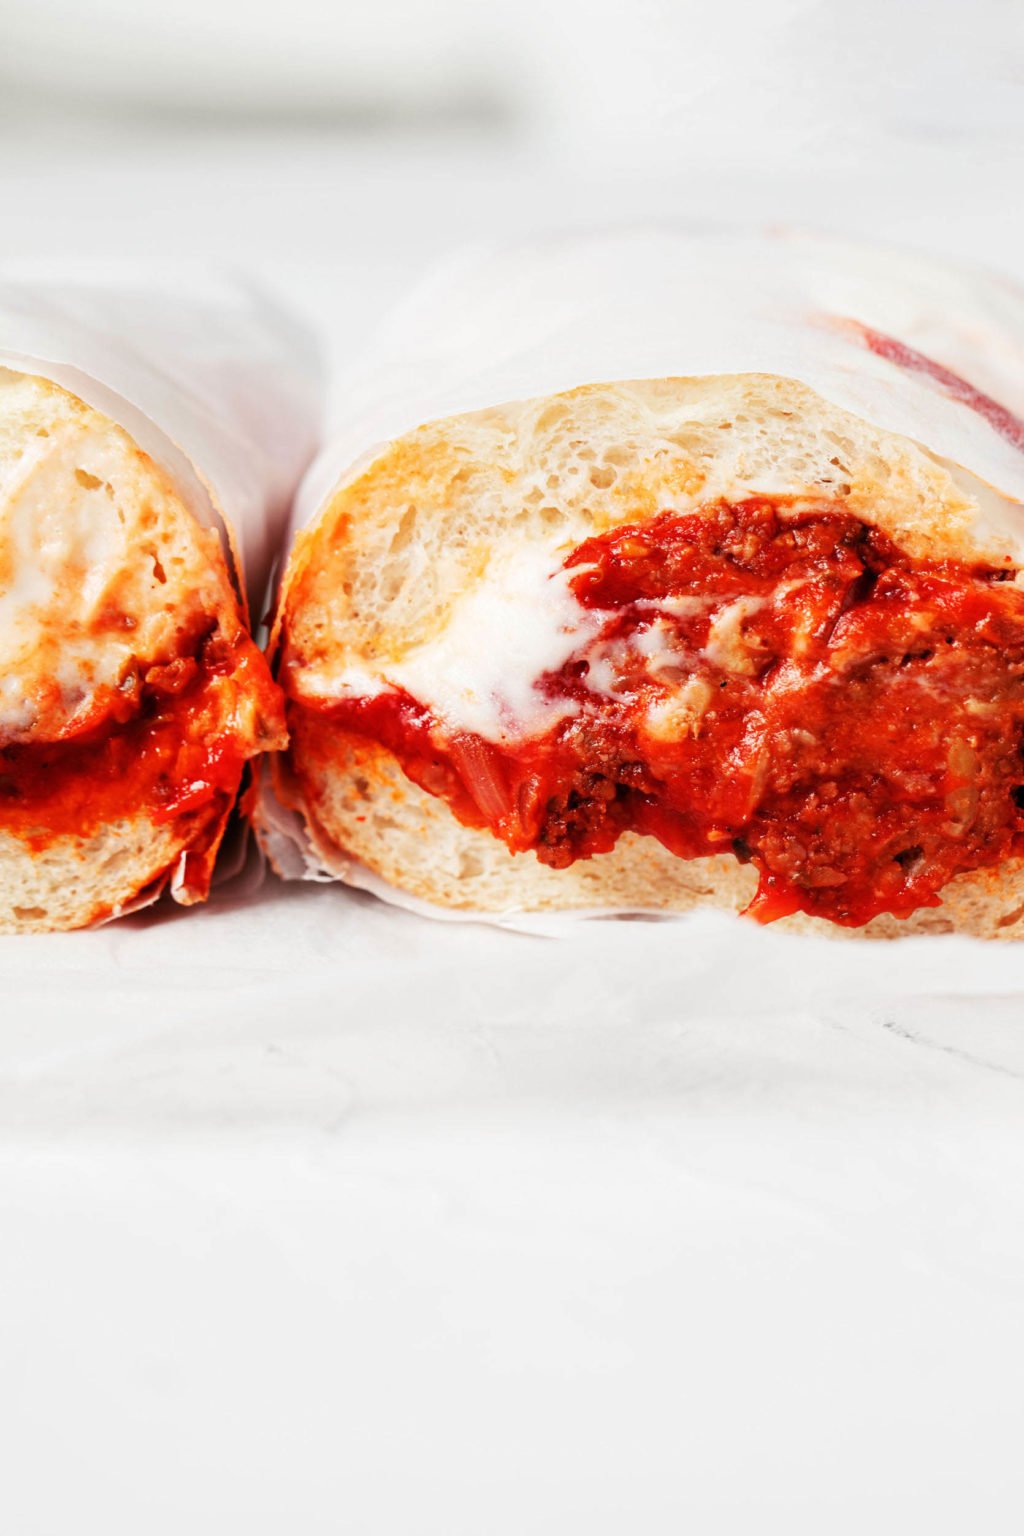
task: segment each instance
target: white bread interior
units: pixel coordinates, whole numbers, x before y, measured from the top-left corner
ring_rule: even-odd
[[[50,381],[0,368],[0,741],[57,739],[97,685],[116,680],[130,662],[142,666],[175,657],[186,637],[235,599],[216,531],[198,526],[167,476],[121,427]]]
[[[182,656],[215,618],[229,636],[241,626],[240,608],[217,533],[198,524],[166,475],[118,425],[50,381],[0,368],[0,749],[57,739],[88,708],[91,685]],[[211,827],[209,814],[186,816],[161,826],[128,805],[117,822],[32,846],[0,825],[0,932],[77,928],[115,914],[168,874],[185,850],[218,841],[221,826]]]
[[[211,825],[210,817],[193,820],[187,831],[182,824],[157,825],[144,815],[127,816],[83,836],[62,835],[38,850],[28,850],[22,840],[0,831],[0,933],[48,932],[81,928],[134,908],[150,889],[157,890],[170,878],[183,851],[193,844],[198,833],[209,828],[215,846],[223,828]]]
[[[495,548],[538,542],[565,550],[610,527],[756,493],[837,500],[848,512],[883,531],[914,557],[987,561],[1015,569],[1014,548],[981,517],[984,488],[916,445],[833,407],[803,385],[775,376],[746,375],[597,385],[429,424],[393,443],[332,495],[314,526],[301,535],[283,583],[278,623],[285,675],[339,663],[368,672],[442,633],[458,600],[483,578]],[[706,903],[741,910],[753,894],[755,874],[731,858],[681,861],[651,839],[626,835],[612,852],[553,871],[529,854],[513,855],[491,834],[461,827],[446,804],[411,784],[388,751],[360,736],[339,734],[329,755],[321,755],[296,711],[292,747],[275,769],[280,796],[302,812],[321,847],[351,858],[399,888],[440,907],[488,913],[579,909],[681,911]],[[1020,861],[961,876],[946,888],[943,905],[902,921],[882,916],[856,933],[867,937],[950,930],[1000,937],[1016,937],[1024,908]],[[833,924],[803,916],[785,919],[784,926],[837,932]]]

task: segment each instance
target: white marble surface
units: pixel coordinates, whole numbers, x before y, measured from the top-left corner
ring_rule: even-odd
[[[208,912],[146,915],[100,933],[0,944],[0,1528],[20,1536],[216,1533],[466,1533],[1017,1531],[1024,1492],[1024,955],[948,939],[885,947],[800,942],[719,922],[590,924],[564,942],[424,922],[338,890],[267,886],[245,904],[222,894]],[[1002,159],[928,145],[834,174],[663,165],[646,175],[545,163],[526,148],[333,149],[290,141],[267,147],[32,147],[0,164],[7,258],[34,266],[66,261],[252,262],[324,318],[336,348],[358,336],[424,258],[458,235],[674,211],[705,219],[795,217],[991,262],[1024,277],[1024,219],[1009,194],[1012,145]]]

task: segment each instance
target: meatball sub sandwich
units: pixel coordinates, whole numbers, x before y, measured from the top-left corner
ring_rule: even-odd
[[[279,601],[276,639],[291,736],[258,811],[266,844],[284,873],[336,877],[433,908],[467,913],[677,911],[714,903],[769,921],[886,936],[940,929],[1012,938],[1024,931],[1024,428],[1024,301],[1012,288],[900,256],[795,237],[753,241],[642,235],[534,248],[468,263],[429,286],[382,339],[375,371],[353,381],[351,422],[309,478]]]

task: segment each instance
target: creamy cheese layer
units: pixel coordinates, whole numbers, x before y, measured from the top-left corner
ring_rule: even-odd
[[[130,687],[138,667],[173,658],[192,642],[203,612],[216,611],[227,590],[214,535],[198,528],[154,466],[119,427],[46,381],[0,369],[0,740],[52,739],[72,733],[108,706],[109,690]]]
[[[607,616],[585,610],[576,600],[568,580],[582,569],[566,572],[560,567],[570,549],[532,543],[492,558],[480,579],[460,599],[442,633],[390,663],[292,669],[289,679],[293,694],[313,701],[372,696],[391,690],[404,690],[448,725],[499,743],[545,733],[573,710],[572,701],[548,699],[538,685],[546,673],[557,672],[579,649],[597,636]]]

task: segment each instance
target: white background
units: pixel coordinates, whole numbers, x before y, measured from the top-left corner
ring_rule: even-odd
[[[103,1533],[420,1533],[1018,1531],[1024,1489],[1024,958],[948,939],[887,948],[795,941],[706,919],[688,925],[591,924],[565,943],[423,922],[341,891],[269,886],[247,904],[222,895],[207,912],[149,914],[99,934],[0,942],[0,1529],[26,1536]],[[965,257],[1024,277],[1020,7],[991,4],[447,5],[118,7],[114,0],[0,0],[0,221],[6,261],[35,270],[254,268],[320,323],[339,364],[428,259],[467,237],[666,217],[725,224],[796,221]]]

